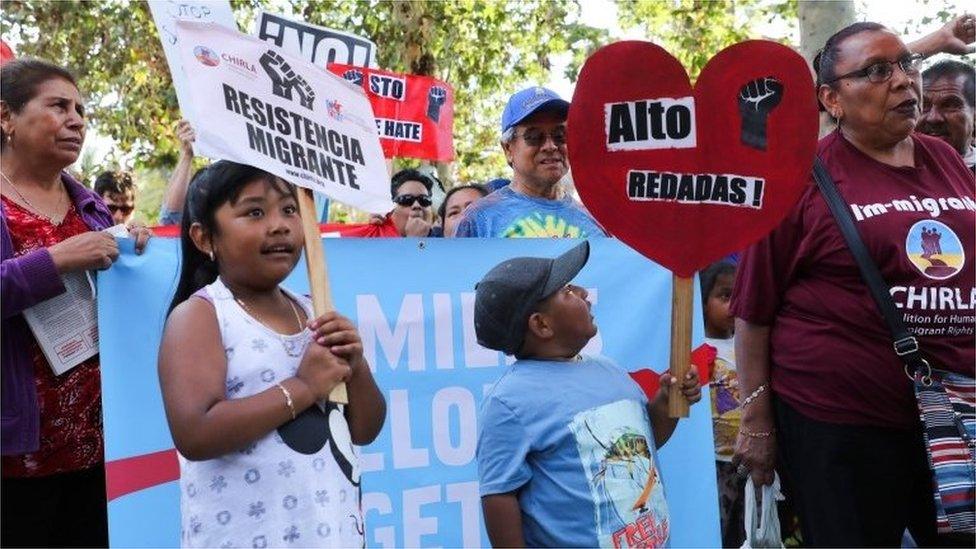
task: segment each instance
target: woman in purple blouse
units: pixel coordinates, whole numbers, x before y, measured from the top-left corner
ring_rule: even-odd
[[[2,483],[0,509],[3,525],[1,546],[107,546],[106,505],[98,354],[58,376],[54,373],[22,315],[24,310],[66,292],[62,274],[109,268],[120,253],[115,239],[101,230],[112,226],[112,216],[100,198],[63,171],[78,159],[85,136],[84,104],[71,72],[38,59],[8,61],[0,71],[0,226],[2,330],[0,380],[2,415]],[[150,234],[144,226],[129,229],[141,252]]]

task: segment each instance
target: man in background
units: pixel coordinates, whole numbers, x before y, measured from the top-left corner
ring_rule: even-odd
[[[967,166],[972,170],[976,170],[976,149],[974,149],[974,100],[974,67],[955,60],[943,60],[923,71],[923,97],[922,114],[917,127],[917,131],[940,138],[954,148],[963,158]]]
[[[112,214],[115,224],[128,224],[132,219],[135,208],[136,190],[131,174],[125,171],[107,171],[100,174],[94,182],[94,191],[101,197]]]

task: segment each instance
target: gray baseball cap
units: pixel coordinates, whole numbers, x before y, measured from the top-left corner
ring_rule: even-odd
[[[551,295],[570,282],[586,264],[589,254],[589,242],[584,241],[556,258],[519,257],[506,260],[493,267],[476,286],[474,321],[478,344],[513,355],[520,350],[524,341],[528,320],[538,303]]]

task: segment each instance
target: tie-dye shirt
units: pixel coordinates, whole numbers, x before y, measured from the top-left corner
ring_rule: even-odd
[[[538,238],[586,238],[607,236],[603,228],[580,204],[568,196],[553,200],[527,196],[506,186],[471,204],[457,227],[456,237],[515,238],[519,237]]]

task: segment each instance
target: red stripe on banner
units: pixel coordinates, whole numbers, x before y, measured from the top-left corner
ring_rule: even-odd
[[[356,237],[362,238],[379,237],[396,237],[400,236],[391,219],[387,217],[381,225],[369,224],[319,223],[320,231],[323,236]],[[180,225],[166,225],[164,226],[155,226],[150,228],[155,237],[172,238],[180,238]]]
[[[179,479],[179,466],[176,449],[170,449],[162,451],[111,461],[106,464],[106,483],[107,497],[109,501],[128,494]]]
[[[328,63],[328,71],[345,78],[363,89],[371,104],[380,134],[380,141],[386,158],[404,157],[446,162],[454,161],[455,155],[453,140],[454,96],[453,88],[445,82],[426,76],[397,73],[376,69],[333,63]],[[335,115],[341,117],[342,104],[329,105],[330,113],[335,108]]]
[[[149,227],[155,237],[172,238],[180,238],[180,225],[161,225],[157,226]]]

